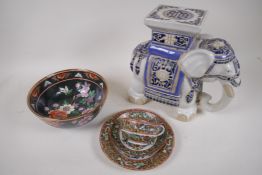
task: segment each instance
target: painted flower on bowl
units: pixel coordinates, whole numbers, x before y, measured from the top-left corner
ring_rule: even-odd
[[[66,112],[65,111],[57,110],[52,110],[50,111],[49,112],[50,118],[57,119],[62,119],[63,120],[67,118],[68,116]]]
[[[91,85],[86,82],[78,82],[71,88],[67,86],[62,87],[58,87],[58,91],[56,92],[56,96],[58,100],[53,103],[49,104],[49,105],[44,107],[45,111],[47,111],[51,118],[61,119],[65,119],[69,117],[74,117],[83,114],[89,113],[94,109],[97,104],[94,99],[96,95],[96,91],[95,90],[90,88]]]
[[[69,89],[66,85],[63,89],[63,87],[60,87],[58,92],[55,94],[58,95],[62,94],[69,95],[72,93],[72,89]]]
[[[76,87],[80,94],[79,95],[79,96],[84,97],[88,97],[90,88],[90,84],[87,84],[86,82],[82,85],[79,83],[76,84]]]
[[[75,110],[74,106],[70,104],[66,104],[59,107],[60,112],[61,111],[63,111],[67,113],[68,114],[69,114]]]

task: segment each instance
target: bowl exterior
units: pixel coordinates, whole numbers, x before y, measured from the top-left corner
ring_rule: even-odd
[[[79,118],[75,118],[71,120],[53,120],[49,118],[44,118],[38,117],[47,124],[54,127],[61,128],[71,128],[80,127],[85,125],[93,120],[97,115],[100,112],[101,108],[102,107],[98,108],[94,111],[92,113],[88,113],[83,115]]]

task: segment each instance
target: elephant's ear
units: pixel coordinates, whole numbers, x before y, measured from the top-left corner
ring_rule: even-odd
[[[181,59],[180,59],[178,63],[180,66],[183,72],[188,76],[194,78],[198,78],[204,75],[205,73],[214,61],[215,58],[213,53],[210,51],[202,49],[195,49],[197,50],[193,50],[183,55]]]

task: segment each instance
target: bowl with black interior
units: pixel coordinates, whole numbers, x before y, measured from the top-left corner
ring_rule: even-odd
[[[106,99],[107,95],[107,84],[102,76],[94,72],[89,70],[75,69],[69,69],[53,73],[43,78],[36,83],[31,89],[28,94],[27,101],[29,109],[40,119],[51,126],[65,128],[77,127],[82,126],[88,123],[95,118],[100,111]]]

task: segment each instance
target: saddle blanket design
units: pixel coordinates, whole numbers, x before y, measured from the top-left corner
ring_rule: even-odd
[[[149,54],[147,59],[145,71],[144,76],[145,90],[144,95],[148,98],[156,101],[174,106],[179,106],[180,93],[182,84],[184,79],[184,73],[180,69],[177,64],[177,62],[181,56],[181,52],[173,50],[169,50],[169,49],[151,44],[149,48]]]

